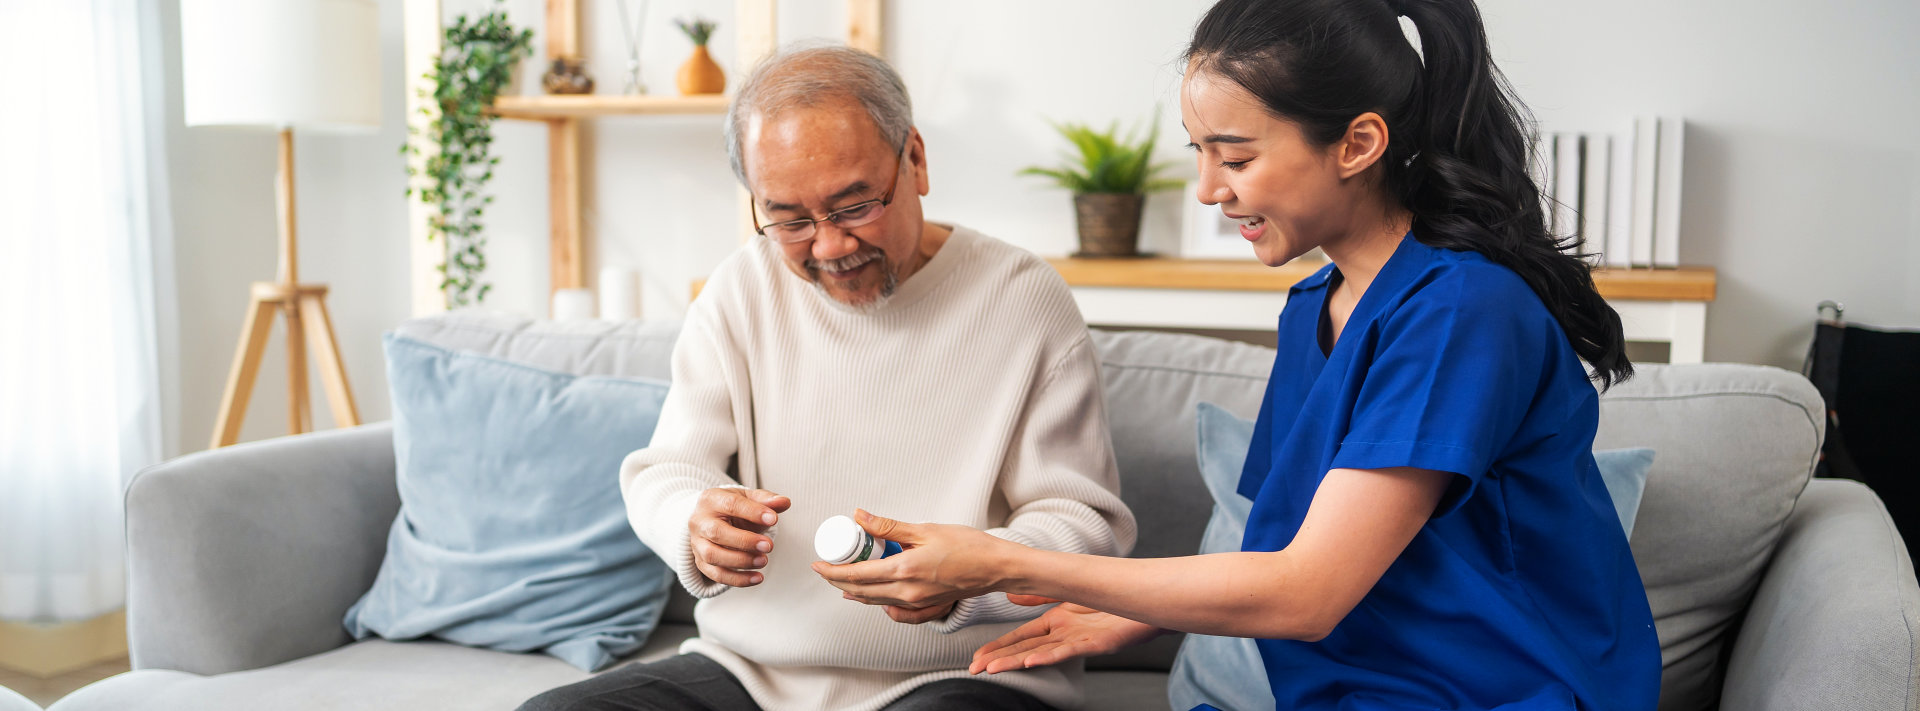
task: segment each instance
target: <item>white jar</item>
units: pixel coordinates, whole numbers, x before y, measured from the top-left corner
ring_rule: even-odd
[[[898,543],[875,538],[847,516],[837,515],[824,520],[816,531],[815,540],[816,552],[819,558],[833,565],[839,565],[883,558],[903,550]]]

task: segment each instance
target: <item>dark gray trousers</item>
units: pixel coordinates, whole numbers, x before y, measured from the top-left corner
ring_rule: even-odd
[[[547,691],[522,704],[518,711],[758,711],[758,706],[734,676],[717,662],[699,654],[684,654],[652,663],[627,665],[577,683]],[[993,683],[972,679],[947,679],[923,685],[884,707],[884,711],[937,711],[983,709],[1018,711],[1052,711],[1050,707],[1026,693]]]

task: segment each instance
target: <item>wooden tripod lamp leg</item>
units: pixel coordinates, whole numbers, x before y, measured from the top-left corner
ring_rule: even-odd
[[[288,432],[294,435],[305,433],[311,429],[311,408],[309,402],[309,386],[307,378],[305,330],[302,326],[299,299],[292,294],[280,304],[286,319],[287,362],[289,383],[288,418]]]
[[[357,426],[360,422],[324,301],[324,288],[318,291],[309,291],[302,294],[299,303],[309,343],[314,350],[327,399],[337,427]]]
[[[270,333],[273,320],[278,312],[278,303],[264,300],[255,295],[250,303],[215,425],[211,447],[218,448],[232,444],[237,441],[251,392]]]

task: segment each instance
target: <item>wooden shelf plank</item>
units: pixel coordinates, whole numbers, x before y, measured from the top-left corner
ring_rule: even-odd
[[[1088,258],[1055,257],[1047,259],[1072,287],[1143,288],[1250,291],[1284,291],[1324,266],[1324,262],[1303,263],[1297,261],[1275,268],[1250,260],[1213,260],[1166,258]]]
[[[728,97],[723,95],[677,96],[652,95],[538,95],[534,96],[505,96],[497,98],[492,113],[503,118],[541,120],[629,115],[705,114],[722,115],[727,111]]]
[[[1608,268],[1596,269],[1593,273],[1596,285],[1602,296],[1609,299],[1694,301],[1709,302],[1715,300],[1717,288],[1717,273],[1713,267],[1681,267],[1668,269],[1624,269]]]
[[[1054,257],[1047,260],[1072,287],[1142,288],[1242,291],[1284,291],[1321,268],[1325,262],[1294,262],[1275,268],[1248,260],[1205,260],[1172,258],[1098,259]],[[1595,269],[1594,280],[1602,296],[1609,299],[1675,301],[1711,301],[1715,298],[1716,272],[1712,267],[1684,267],[1676,269]]]

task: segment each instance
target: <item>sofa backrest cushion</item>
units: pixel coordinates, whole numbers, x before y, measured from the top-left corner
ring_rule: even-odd
[[[455,350],[478,353],[508,361],[574,375],[602,375],[670,380],[671,355],[681,327],[678,321],[549,321],[475,309],[469,309],[409,320],[394,328],[395,334]]]
[[[1724,671],[1722,660],[1771,557],[1786,520],[1808,482],[1823,434],[1823,404],[1816,390],[1801,375],[1776,368],[1737,364],[1639,365],[1635,377],[1602,395],[1597,448],[1646,447],[1657,451],[1630,539],[1661,639],[1663,667],[1661,710],[1716,708]]]
[[[1121,480],[1121,495],[1136,517],[1139,534],[1133,557],[1142,558],[1196,554],[1214,504],[1199,471],[1196,453],[1196,413],[1199,402],[1209,402],[1242,419],[1256,416],[1275,355],[1271,349],[1201,336],[1162,332],[1094,330],[1092,339],[1099,357],[1109,422]],[[1169,669],[1183,637],[1167,634],[1150,643],[1088,660],[1089,669]]]

